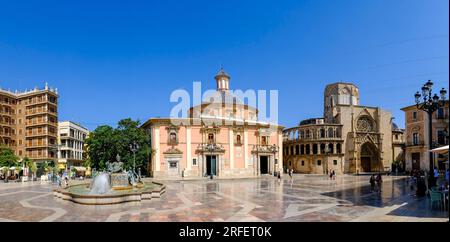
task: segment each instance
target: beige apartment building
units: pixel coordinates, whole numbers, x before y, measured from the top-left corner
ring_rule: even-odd
[[[21,158],[27,157],[37,162],[49,161],[51,160],[56,161],[57,147],[58,104],[58,94],[57,89],[49,88],[47,83],[43,89],[36,88],[22,92],[17,91],[13,92],[6,90],[0,88],[0,145],[7,146],[14,150],[15,154]]]
[[[400,150],[393,151],[393,144],[401,146],[402,132],[392,121],[391,113],[380,108],[360,105],[359,89],[354,84],[340,82],[326,86],[324,94],[324,117],[305,120],[296,127],[288,128],[283,131],[283,158],[285,168],[293,169],[297,172],[303,173],[324,174],[332,170],[339,174],[348,173],[358,173],[387,171],[391,168],[394,156],[401,157]]]
[[[60,169],[64,169],[73,167],[80,171],[84,170],[83,164],[84,160],[83,158],[84,152],[85,140],[89,134],[88,129],[74,122],[70,121],[64,121],[58,123],[58,166]]]
[[[428,115],[426,112],[417,109],[416,105],[413,105],[400,109],[405,112],[405,124],[406,132],[405,130],[406,147],[405,152],[406,170],[412,171],[413,170],[429,170],[430,163],[429,152],[429,139],[428,141],[429,133],[429,122]],[[449,108],[449,102],[447,99],[444,106],[438,109],[432,116],[432,147],[437,148],[448,144]],[[444,157],[443,155],[434,155],[434,166],[445,170],[445,162],[448,161],[448,157]]]

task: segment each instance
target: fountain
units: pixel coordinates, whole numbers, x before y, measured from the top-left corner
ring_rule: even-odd
[[[59,199],[65,200],[80,204],[89,205],[108,205],[129,202],[140,202],[143,200],[150,200],[153,198],[159,198],[165,191],[165,187],[163,184],[155,182],[145,183],[141,180],[141,177],[132,170],[127,171],[123,169],[123,164],[120,160],[120,156],[118,154],[115,161],[117,162],[107,163],[107,170],[99,173],[93,172],[94,177],[90,184],[82,184],[70,186],[66,188],[61,188],[54,190],[54,195]]]

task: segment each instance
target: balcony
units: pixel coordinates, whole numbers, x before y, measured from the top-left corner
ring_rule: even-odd
[[[57,133],[53,132],[35,132],[33,133],[27,133],[26,136],[28,137],[32,137],[47,136],[51,136],[56,137],[57,135]]]
[[[26,124],[27,127],[39,126],[50,125],[56,127],[57,127],[57,123],[56,122],[44,121],[35,121],[31,122],[30,121],[26,122]]]
[[[422,141],[423,142],[408,142],[404,143],[406,144],[406,147],[424,147],[425,145],[426,144]]]
[[[57,106],[57,103],[54,103],[46,99],[44,99],[40,100],[34,101],[30,103],[29,102],[25,105],[26,107],[31,106],[46,104],[51,104],[49,105]]]
[[[279,147],[276,145],[253,145],[252,152],[253,153],[275,153],[279,151]]]
[[[224,153],[225,151],[224,147],[222,145],[213,143],[208,143],[210,144],[199,144],[197,148],[197,151],[202,152],[219,153]]]
[[[55,116],[57,116],[57,112],[53,112],[47,109],[42,110],[41,108],[41,110],[37,110],[27,111],[25,112],[26,116],[34,116],[38,115],[47,114]]]

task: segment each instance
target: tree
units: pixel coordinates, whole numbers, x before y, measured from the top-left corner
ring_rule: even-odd
[[[102,170],[106,169],[106,162],[114,162],[116,158],[117,152],[117,139],[115,131],[112,127],[106,125],[97,127],[88,137],[85,142],[87,146],[87,151],[91,167],[98,170]]]
[[[146,165],[149,158],[150,140],[148,136],[143,129],[140,128],[140,121],[134,121],[128,118],[123,120],[119,121],[116,131],[117,134],[116,137],[119,137],[117,145],[117,149],[127,170],[133,168],[134,162],[134,155],[132,151],[131,147],[134,143],[138,145],[138,148],[135,153],[135,163],[136,169],[140,168],[144,173],[148,167]]]
[[[36,162],[32,162],[30,168],[32,175],[32,177],[33,181],[36,176],[36,171],[38,170]]]
[[[13,150],[7,147],[1,146],[0,149],[0,167],[4,167],[2,166],[8,167],[17,166],[19,158],[14,154]]]
[[[100,126],[93,131],[86,140],[87,150],[87,156],[89,157],[85,163],[85,165],[100,170],[106,169],[106,162],[116,162],[116,155],[120,155],[121,160],[124,164],[124,168],[128,170],[133,168],[134,157],[130,145],[135,142],[140,148],[135,152],[136,156],[136,169],[141,168],[141,172],[145,172],[147,167],[146,165],[150,155],[150,140],[143,129],[140,128],[140,122],[129,119],[120,120],[116,129],[109,126]]]

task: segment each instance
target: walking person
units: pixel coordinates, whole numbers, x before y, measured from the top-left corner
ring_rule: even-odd
[[[281,183],[281,172],[278,172],[277,176],[278,180],[278,183]]]
[[[369,180],[371,188],[371,192],[374,192],[375,190],[375,176],[373,175],[371,175],[370,180]]]
[[[331,169],[330,168],[329,177],[331,181],[333,178],[333,173]]]
[[[293,169],[289,169],[289,173],[290,181],[291,185],[293,182]]]
[[[334,169],[332,172],[332,179],[335,180],[336,180],[336,173]]]
[[[382,189],[382,181],[383,183],[381,173],[379,173],[376,178],[377,187],[379,195],[380,193],[381,195]]]

